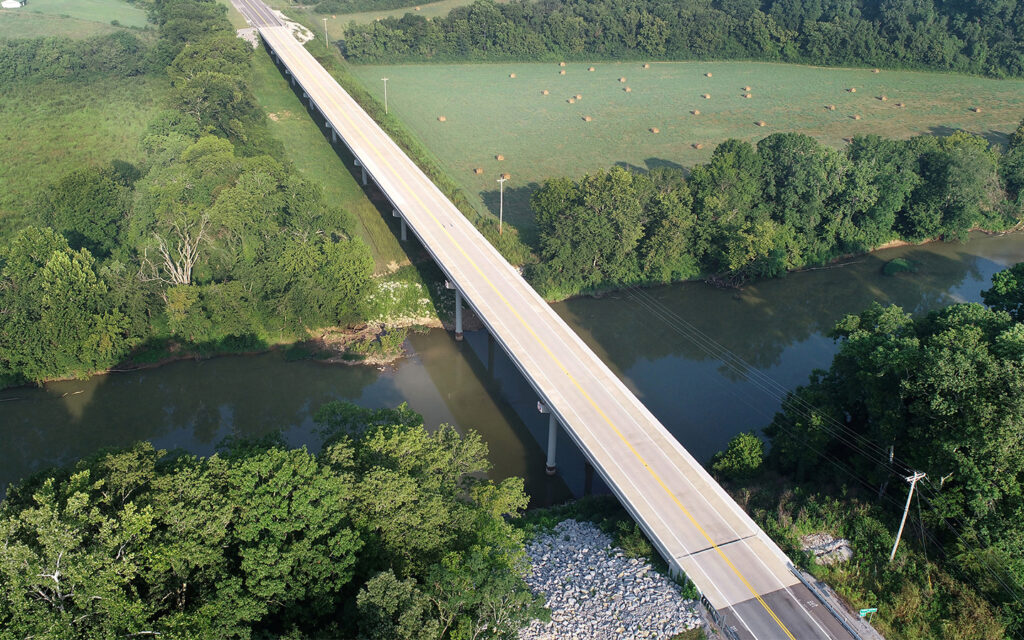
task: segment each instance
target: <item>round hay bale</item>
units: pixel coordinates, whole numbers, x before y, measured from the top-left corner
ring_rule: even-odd
[[[836,110],[836,106],[832,104],[826,106],[826,109],[830,111],[834,111]]]
[[[563,61],[559,63],[560,68],[561,67],[565,67],[566,65],[567,64]]]
[[[643,69],[648,69],[650,68],[650,64],[648,63],[644,63],[642,66]]]
[[[981,107],[973,107],[971,110],[972,112],[977,113],[981,113],[982,111]]]
[[[856,114],[852,116],[852,119],[856,120],[860,120],[862,116],[858,114]]]
[[[887,96],[883,95],[882,95],[877,98],[881,101],[884,102],[888,100]]]
[[[631,92],[631,88],[628,86],[624,88],[624,92],[629,93]]]
[[[847,137],[843,138],[843,141],[847,143],[851,143],[853,142],[853,138],[851,137]]]
[[[483,169],[478,167],[474,169],[474,174],[479,175],[483,174]]]
[[[582,100],[582,95],[580,94],[576,94],[575,99],[578,100]]]
[[[332,15],[332,19],[336,19],[337,16],[336,15]]]
[[[592,121],[592,117],[588,115],[582,117],[585,122],[590,122]]]
[[[877,74],[880,73],[880,69],[876,68],[872,70],[872,74],[873,73]]]
[[[574,100],[576,99],[571,97],[567,99],[567,102],[570,104],[574,104],[576,100]]]
[[[516,74],[514,73],[510,73],[508,77],[513,79],[516,78]]]
[[[626,78],[624,77],[620,77],[619,80],[620,83],[624,83],[626,82]]]
[[[703,149],[703,147],[704,145],[700,143],[696,143],[692,145],[693,148],[699,150]]]
[[[651,127],[649,130],[651,133],[656,134],[660,133],[660,129],[656,127]]]
[[[437,118],[439,122],[446,122],[446,117],[442,115]]]
[[[499,154],[498,153],[495,157],[496,160],[498,161],[502,161],[505,159],[503,155]]]
[[[743,91],[748,92],[749,92],[752,90],[750,86],[745,86],[744,88],[743,86]]]
[[[566,71],[564,69],[559,72],[560,75],[566,75]]]
[[[896,103],[896,105],[895,106],[899,108],[903,108],[905,107],[905,103],[901,102],[900,103]]]
[[[546,90],[542,90],[542,95],[549,95],[549,90],[545,89]]]
[[[759,127],[764,127],[768,124],[764,121],[756,121],[755,124]]]
[[[711,97],[711,95],[709,94],[702,94],[702,98],[706,99],[710,99]]]
[[[708,73],[705,73],[705,77],[710,78],[714,75],[710,72],[706,72]]]
[[[701,112],[700,111],[695,109],[691,111],[691,114],[696,115],[700,115]]]
[[[588,69],[589,72],[593,72],[596,71],[595,67],[591,66]]]
[[[752,98],[752,94],[750,93],[744,93],[742,97],[746,99],[750,99]]]
[[[857,89],[854,87],[852,87],[847,90],[850,93],[856,93]]]
[[[502,173],[501,177],[506,180],[511,179],[511,174],[506,172],[507,173]]]

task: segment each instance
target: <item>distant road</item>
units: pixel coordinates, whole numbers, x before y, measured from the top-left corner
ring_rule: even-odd
[[[259,31],[269,49],[381,189],[559,421],[674,570],[683,570],[739,638],[803,640],[817,638],[838,640],[852,638],[791,572],[786,556],[494,248],[430,180],[300,44],[260,0],[233,0],[244,16]]]

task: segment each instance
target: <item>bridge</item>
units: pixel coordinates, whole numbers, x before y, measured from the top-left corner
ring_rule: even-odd
[[[346,144],[362,171],[364,184],[372,178],[401,218],[403,237],[410,228],[443,271],[456,294],[456,335],[461,334],[461,310],[464,299],[539,395],[538,409],[550,415],[548,465],[554,471],[556,430],[562,427],[640,526],[675,573],[684,572],[729,635],[743,639],[848,639],[855,636],[798,577],[787,557],[518,273],[299,42],[261,0],[233,0],[234,4],[260,34],[269,52],[311,107],[322,115],[334,141]]]

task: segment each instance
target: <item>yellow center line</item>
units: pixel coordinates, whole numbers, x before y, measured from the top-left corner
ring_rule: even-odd
[[[299,64],[367,146],[372,150],[377,151],[378,157],[402,184],[422,208],[440,228],[442,232],[497,295],[577,389],[639,461],[698,531],[707,541],[784,632],[790,640],[796,639],[771,608],[724,552],[677,497],[674,493],[588,393],[535,331],[452,235],[404,178],[366,136],[362,130],[348,115],[345,110],[321,84],[303,62],[300,56],[294,61]]]

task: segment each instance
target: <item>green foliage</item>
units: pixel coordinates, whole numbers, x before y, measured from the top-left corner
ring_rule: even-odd
[[[135,77],[147,71],[146,49],[142,42],[132,34],[120,31],[112,34],[80,40],[64,38],[0,39],[0,83],[10,83],[26,80],[84,81],[103,76]]]
[[[975,304],[953,305],[916,320],[900,308],[875,305],[838,323],[833,335],[842,342],[829,371],[812,374],[810,384],[792,393],[766,432],[771,438],[771,460],[776,468],[785,469],[798,479],[835,473],[825,455],[843,464],[868,483],[882,486],[893,471],[885,455],[864,455],[867,442],[886,450],[891,446],[902,468],[925,470],[929,477],[921,485],[923,518],[952,558],[976,549],[1000,558],[1009,579],[979,588],[978,593],[1001,609],[1001,620],[1012,629],[1020,629],[1024,621],[1019,601],[1002,585],[1022,583],[1019,531],[1024,473],[1024,455],[1019,444],[1024,436],[1024,365],[1024,328],[1002,309],[1017,310],[1014,300],[1017,273],[1013,269],[993,278],[995,287],[985,295],[995,310]],[[888,485],[898,504],[906,488],[900,483]],[[987,564],[965,573],[975,580],[989,568]],[[946,524],[953,522],[960,533],[951,533]]]
[[[1024,8],[1015,0],[989,6],[968,2],[874,3],[858,1],[828,4],[782,0],[765,0],[742,3],[710,3],[699,0],[631,0],[627,2],[570,0],[536,3],[522,1],[498,4],[490,0],[478,0],[469,6],[454,8],[447,17],[430,20],[414,14],[348,27],[345,38],[346,56],[359,61],[410,61],[464,59],[486,60],[611,59],[645,57],[674,59],[747,58],[828,64],[896,66],[964,71],[999,76],[1024,74],[1024,62],[1017,45],[1024,37],[1020,23]]]
[[[527,273],[547,297],[562,297],[601,287],[664,282],[691,278],[702,272],[731,283],[753,277],[776,277],[790,270],[822,264],[841,255],[866,252],[897,237],[915,242],[940,236],[948,240],[963,239],[971,228],[1001,229],[1018,222],[1021,213],[1008,205],[999,174],[999,155],[980,137],[960,131],[946,138],[918,137],[905,141],[885,140],[875,136],[856,137],[846,151],[836,151],[803,134],[776,133],[753,145],[732,139],[717,146],[709,163],[696,165],[687,179],[678,171],[659,169],[642,175],[619,168],[587,175],[578,182],[565,178],[549,179],[531,198],[540,234],[541,262]]]
[[[920,533],[913,520],[909,520],[895,562],[889,564],[889,555],[900,513],[888,512],[876,504],[875,496],[865,496],[820,480],[809,486],[780,482],[769,474],[761,474],[733,492],[758,524],[765,529],[791,558],[806,557],[800,546],[800,536],[823,532],[850,540],[853,556],[849,562],[826,567],[815,565],[808,557],[805,567],[839,593],[854,608],[878,607],[879,611],[872,617],[872,625],[887,638],[894,640],[956,640],[962,638],[998,640],[1012,635],[999,620],[998,612],[978,594],[975,577],[962,572],[961,560],[954,560],[945,568],[936,561],[937,549],[920,548]]]
[[[1019,322],[1024,322],[1024,263],[1017,263],[1011,268],[997,272],[992,277],[992,288],[981,292],[984,303],[993,309],[1006,312]]]
[[[44,191],[37,206],[41,220],[64,235],[73,249],[87,249],[95,256],[102,258],[107,256],[117,247],[120,223],[128,214],[130,188],[119,182],[119,177],[114,169],[90,168],[80,169],[68,174]]]
[[[726,450],[718,453],[711,459],[710,468],[721,477],[732,479],[743,479],[751,477],[760,471],[764,458],[764,445],[762,440],[752,431],[737,434],[729,442]]]
[[[63,237],[51,230],[29,227],[18,234],[0,255],[0,308],[5,319],[0,326],[0,372],[33,381],[66,375],[85,376],[116,363],[138,339],[129,332],[131,324],[127,315],[117,304],[103,275],[97,272],[95,260],[87,250],[73,251]]]
[[[7,634],[97,638],[153,633],[176,637],[334,637],[511,638],[539,609],[522,579],[525,563],[521,533],[504,520],[521,512],[527,502],[519,480],[493,484],[478,475],[487,468],[486,448],[475,433],[459,436],[447,425],[430,434],[408,409],[372,411],[337,404],[320,412],[323,417],[343,415],[365,427],[328,442],[319,454],[282,448],[278,438],[226,442],[221,452],[208,458],[167,454],[146,443],[83,460],[74,467],[49,471],[10,489],[0,508],[0,581],[9,597],[0,600],[0,622]]]

